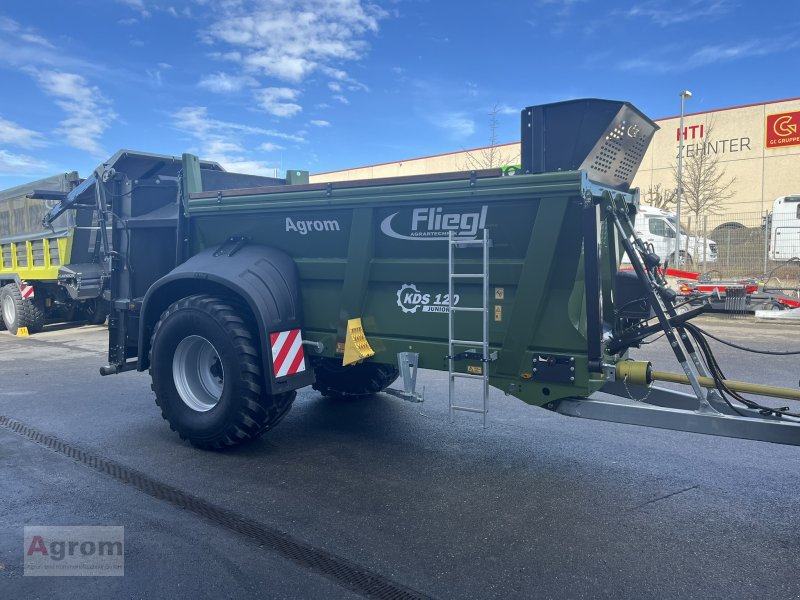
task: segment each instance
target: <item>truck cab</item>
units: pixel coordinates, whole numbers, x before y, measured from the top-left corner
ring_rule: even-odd
[[[785,196],[779,197],[774,201],[771,222],[769,253],[770,260],[777,261],[787,261],[795,258],[800,258],[800,194]]]
[[[653,246],[653,251],[663,259],[669,258],[674,254],[677,228],[675,214],[656,208],[645,206],[640,206],[635,219],[635,229],[638,236],[644,241]],[[680,266],[688,267],[701,262],[717,262],[717,244],[701,236],[695,236],[681,228],[681,244],[683,248],[680,253],[681,257]]]

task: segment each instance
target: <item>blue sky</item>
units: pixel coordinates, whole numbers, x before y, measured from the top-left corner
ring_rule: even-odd
[[[84,176],[120,147],[174,155],[189,151],[222,163],[231,170],[268,174],[289,167],[319,172],[484,146],[489,140],[489,111],[499,108],[498,142],[518,141],[518,112],[523,106],[578,97],[600,97],[630,100],[654,119],[679,112],[679,89],[688,88],[695,93],[686,110],[697,111],[800,96],[797,71],[800,66],[800,3],[796,0],[534,0],[491,3],[443,0],[183,0],[76,0],[61,2],[5,0],[0,9],[0,189],[62,171],[77,170]]]

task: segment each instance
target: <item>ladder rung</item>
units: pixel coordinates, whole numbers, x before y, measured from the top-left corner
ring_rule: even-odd
[[[486,274],[482,273],[451,273],[449,278],[484,278]]]
[[[454,410],[484,414],[488,412],[487,410],[469,407],[464,407],[455,405],[450,407],[453,411]]]
[[[484,240],[482,239],[466,240],[462,240],[454,239],[449,241],[456,246],[480,246],[484,244]]]
[[[483,312],[487,309],[480,307],[458,307],[454,306],[450,309],[454,311],[473,312]]]
[[[449,341],[451,344],[460,345],[467,345],[467,346],[471,345],[484,346],[484,342],[478,341],[460,340],[456,339],[453,339]]]
[[[467,379],[479,379],[483,380],[485,376],[481,375],[472,374],[466,373],[454,372],[449,374],[452,377],[459,377]]]

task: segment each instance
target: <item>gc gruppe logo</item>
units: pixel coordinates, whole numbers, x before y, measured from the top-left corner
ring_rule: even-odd
[[[800,111],[781,113],[767,115],[766,128],[766,148],[779,148],[800,145]]]

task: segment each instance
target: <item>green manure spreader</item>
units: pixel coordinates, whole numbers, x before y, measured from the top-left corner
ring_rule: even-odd
[[[450,414],[463,409],[486,417],[489,385],[531,404],[576,416],[789,443],[800,443],[798,415],[788,409],[768,409],[740,394],[746,384],[724,380],[701,333],[689,320],[707,307],[680,308],[663,278],[660,258],[633,234],[639,192],[629,187],[658,126],[629,103],[603,100],[577,100],[521,110],[522,165],[516,174],[495,170],[310,185],[306,172],[289,171],[285,180],[230,173],[190,155],[177,158],[122,151],[55,207],[52,216],[77,205],[93,208],[110,227],[101,229],[103,258],[109,277],[104,293],[110,302],[108,364],[100,369],[103,375],[149,370],[158,406],[174,431],[197,446],[218,449],[248,441],[276,425],[288,413],[298,389],[310,385],[324,395],[364,397],[384,391],[409,400],[421,400],[415,389],[417,367],[448,372]],[[662,332],[672,345],[681,375],[655,372],[649,363],[628,361],[627,350]],[[687,394],[655,387],[652,380],[669,376],[689,385]],[[757,393],[797,398],[796,392],[755,385]],[[618,271],[622,252],[629,254],[634,271]],[[630,392],[647,402],[624,402]],[[401,375],[402,387],[390,387]]]

